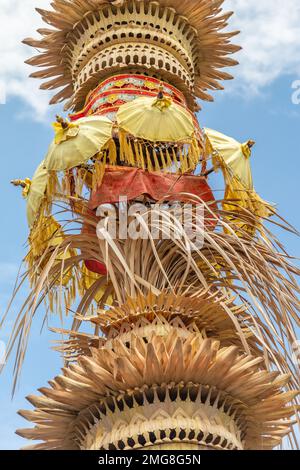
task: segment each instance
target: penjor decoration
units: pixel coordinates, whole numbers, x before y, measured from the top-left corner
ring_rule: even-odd
[[[31,280],[31,290],[12,331],[8,355],[17,344],[15,386],[24,358],[32,322],[45,301],[51,312],[63,315],[75,311],[70,329],[51,329],[62,337],[54,347],[64,358],[64,366],[60,374],[28,399],[35,409],[19,412],[32,425],[16,432],[27,439],[41,442],[28,447],[35,449],[96,450],[171,449],[264,450],[284,446],[297,447],[294,426],[299,418],[299,375],[290,353],[299,319],[299,272],[272,233],[272,224],[293,231],[255,191],[251,173],[251,152],[255,143],[250,140],[244,144],[210,129],[202,129],[197,120],[198,100],[212,101],[210,90],[221,90],[223,81],[233,78],[225,69],[238,63],[230,56],[241,49],[230,41],[238,32],[228,32],[227,25],[231,14],[222,11],[223,0],[117,0],[54,0],[50,11],[36,9],[49,27],[39,30],[40,38],[23,41],[41,52],[26,63],[39,68],[31,76],[44,80],[41,89],[59,89],[50,104],[65,102],[68,120],[58,116],[54,125],[55,137],[32,180],[13,181],[23,187],[30,231],[25,276]],[[209,184],[209,174],[220,169],[224,175],[225,193],[223,200],[216,200]],[[180,216],[187,203],[191,209],[190,222],[195,238],[191,240]],[[133,225],[140,236],[130,236]],[[142,204],[145,208],[143,214],[136,206]],[[112,222],[116,233],[112,236],[110,229]]]

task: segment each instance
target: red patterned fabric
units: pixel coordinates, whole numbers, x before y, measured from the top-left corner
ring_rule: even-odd
[[[156,97],[162,83],[164,87],[164,94],[170,97],[177,103],[187,108],[185,97],[181,92],[169,84],[148,76],[132,74],[119,74],[107,79],[95,88],[88,96],[84,109],[69,116],[72,121],[93,114],[98,114],[103,115],[107,114],[112,106],[117,109],[123,104],[131,100],[140,96],[149,96]],[[191,113],[193,117],[195,116]]]
[[[189,175],[179,175],[156,173],[150,173],[141,169],[125,167],[107,167],[102,183],[92,194],[89,206],[94,211],[99,205],[109,203],[118,203],[120,196],[126,196],[129,201],[133,200],[142,195],[146,195],[155,201],[159,201],[166,198],[186,202],[190,200],[187,194],[191,194],[199,197],[206,203],[215,201],[212,191],[208,184],[206,179],[202,177]],[[187,193],[186,195],[177,193]]]
[[[113,121],[116,121],[116,114],[120,106],[133,100],[139,97],[146,96],[156,98],[162,84],[164,87],[164,95],[170,98],[179,105],[184,107],[190,113],[195,125],[196,130],[202,137],[202,133],[196,116],[187,106],[186,100],[183,94],[177,89],[171,85],[154,78],[142,75],[130,74],[122,74],[109,78],[103,82],[91,92],[87,99],[85,107],[80,111],[70,115],[71,121],[76,121],[77,119],[92,115],[98,115],[105,116]]]

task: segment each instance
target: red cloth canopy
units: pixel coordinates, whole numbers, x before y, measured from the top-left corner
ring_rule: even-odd
[[[94,210],[100,205],[110,203],[118,203],[120,196],[127,197],[128,201],[133,200],[142,195],[145,195],[156,201],[167,199],[178,200],[184,202],[191,200],[187,194],[191,194],[199,197],[206,203],[215,201],[212,191],[207,182],[206,178],[200,176],[167,174],[159,173],[151,173],[141,169],[126,167],[112,167],[106,167],[105,174],[101,184],[92,194],[89,206],[90,209]],[[177,193],[187,193],[186,195]]]

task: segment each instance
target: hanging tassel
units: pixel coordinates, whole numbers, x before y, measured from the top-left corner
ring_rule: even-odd
[[[175,149],[172,145],[172,151],[173,159],[175,166],[176,172],[180,171],[179,170],[178,160],[177,155],[175,151]]]
[[[131,166],[135,166],[137,162],[136,162],[134,154],[134,150],[132,146],[132,141],[128,135],[123,131],[119,131],[120,152],[122,157],[121,156],[122,161],[123,161]]]
[[[169,148],[166,148],[166,156],[167,162],[167,166],[170,170],[172,168],[173,164],[169,151]]]
[[[163,168],[165,171],[168,167],[167,162],[166,162],[164,154],[161,147],[156,147],[159,148],[159,152],[161,160],[163,167]]]
[[[115,165],[117,162],[117,151],[115,143],[113,139],[110,139],[105,149],[103,149],[107,156],[107,158],[111,165]]]
[[[47,215],[51,214],[52,210],[53,201],[55,200],[59,200],[63,198],[63,190],[62,185],[61,185],[56,172],[50,170],[49,174],[47,186],[43,203],[43,207],[41,207],[40,212],[42,214]]]
[[[142,163],[143,157],[139,150],[139,145],[137,140],[136,138],[133,142],[134,151],[135,157],[135,166],[139,167],[137,168],[142,168]]]
[[[74,171],[76,171],[76,178],[74,178],[75,182],[75,192],[76,198],[80,197],[82,195],[84,184],[84,169],[78,168]]]
[[[198,164],[200,159],[199,156],[199,152],[200,150],[195,139],[193,139],[189,146],[188,153],[189,167],[192,169],[196,167],[197,167]]]
[[[185,163],[182,152],[182,150],[180,147],[179,151],[180,167],[181,173],[184,173],[185,171]]]
[[[120,154],[120,160],[123,162],[125,162],[125,134],[124,132],[120,130],[119,132],[119,136]]]
[[[161,172],[161,169],[158,159],[156,151],[154,147],[152,149],[153,158],[155,167],[155,171],[159,172],[160,170]]]
[[[146,145],[143,146],[141,142],[139,142],[138,145],[139,151],[141,162],[142,168],[143,170],[148,169],[150,171],[145,161],[144,154],[146,150]]]
[[[74,177],[73,170],[66,170],[64,174],[64,179],[63,177],[62,184],[63,194],[68,197],[76,197],[76,181]]]
[[[145,170],[158,172],[163,171],[170,171],[175,164],[176,171],[184,173],[193,171],[199,163],[200,159],[200,146],[195,136],[185,142],[157,142],[155,143],[136,138],[123,130],[119,130],[120,156],[121,161],[126,163],[130,166],[136,167]],[[180,169],[179,167],[178,160],[180,161]]]
[[[104,161],[97,160],[94,165],[93,177],[92,188],[94,190],[96,190],[102,183],[103,178],[105,173],[106,163],[106,156],[104,160]]]
[[[153,172],[154,170],[151,160],[150,154],[148,149],[148,145],[145,145],[145,149],[147,161],[147,165],[148,171]]]

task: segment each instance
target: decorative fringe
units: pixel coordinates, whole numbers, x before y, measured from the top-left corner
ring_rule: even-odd
[[[82,167],[77,167],[73,169],[65,171],[62,181],[62,196],[65,200],[65,198],[81,198],[83,195],[84,188],[90,188],[92,180],[92,174],[91,169],[87,166],[80,166]]]
[[[94,190],[101,185],[105,172],[106,165],[106,161],[102,162],[103,161],[96,161],[94,166],[92,178],[92,189]]]
[[[96,157],[94,163],[92,171],[92,179],[90,189],[94,190],[101,185],[105,173],[105,169],[107,164],[116,165],[117,163],[117,153],[116,144],[112,138],[105,147],[99,153]]]
[[[193,171],[200,162],[201,148],[195,137],[185,141],[177,142],[159,142],[155,143],[148,141],[136,138],[123,130],[119,130],[120,158],[121,162],[128,164],[130,166],[137,167],[151,172],[168,171],[175,168],[175,170],[181,173],[187,173]]]
[[[63,243],[65,237],[61,226],[52,215],[47,216],[41,213],[30,233],[28,240],[30,249],[25,259],[29,269],[29,277],[32,286],[36,284],[41,273],[44,269],[49,261],[51,256],[56,248]],[[68,288],[69,282],[72,278],[72,270],[69,269],[62,273],[61,279],[57,281],[56,285],[61,285]],[[69,258],[75,255],[75,250],[69,250],[64,253],[60,253],[57,257],[56,263],[61,263],[65,261]]]
[[[254,238],[257,228],[263,234],[264,232],[262,219],[266,219],[276,214],[276,209],[269,203],[265,201],[252,189],[248,189],[238,177],[234,175],[231,169],[225,162],[220,154],[213,147],[207,137],[205,144],[205,150],[206,158],[211,154],[214,170],[217,172],[220,168],[223,174],[226,187],[224,198],[222,202],[223,210],[232,214],[226,217],[227,220],[233,222],[237,228],[236,233],[239,238],[244,238],[246,233]],[[242,145],[242,150],[245,157],[250,159],[251,153],[251,148],[249,145],[254,143],[252,140],[247,143]],[[226,225],[223,230],[227,233]],[[249,225],[246,221],[248,217]],[[247,218],[247,210],[249,214]],[[237,217],[241,214],[241,218]]]
[[[276,213],[275,208],[269,203],[265,201],[254,191],[247,191],[244,186],[239,180],[239,179],[231,175],[227,167],[222,168],[226,184],[226,187],[224,199],[222,203],[224,211],[228,211],[232,214],[238,214],[242,212],[244,215],[240,220],[238,216],[234,218],[234,223],[237,227],[236,234],[240,237],[244,237],[246,231],[249,235],[254,236],[258,228],[263,233],[262,219],[267,219]],[[245,223],[245,211],[249,211],[249,224]],[[232,217],[228,216],[228,220],[233,220]]]
[[[85,198],[84,190],[94,190],[101,185],[105,172],[106,165],[126,165],[143,169],[152,172],[171,171],[175,171],[182,174],[192,172],[200,162],[201,146],[195,137],[183,142],[173,143],[165,143],[161,142],[155,143],[149,141],[138,139],[123,131],[119,131],[118,138],[112,139],[106,145],[95,157],[90,164],[83,165],[61,172],[49,171],[49,174],[45,196],[40,212],[48,216],[52,211],[52,205],[54,201],[63,201],[69,203],[73,212],[76,205],[76,200]]]
[[[82,166],[71,169],[61,173],[57,173],[53,171],[49,172],[49,181],[45,198],[47,202],[46,214],[51,213],[53,201],[60,201],[70,204],[72,210],[74,211],[74,205],[76,205],[76,199],[84,197],[84,191],[86,187],[89,191],[93,186],[93,179],[95,171],[94,167],[88,165]]]

